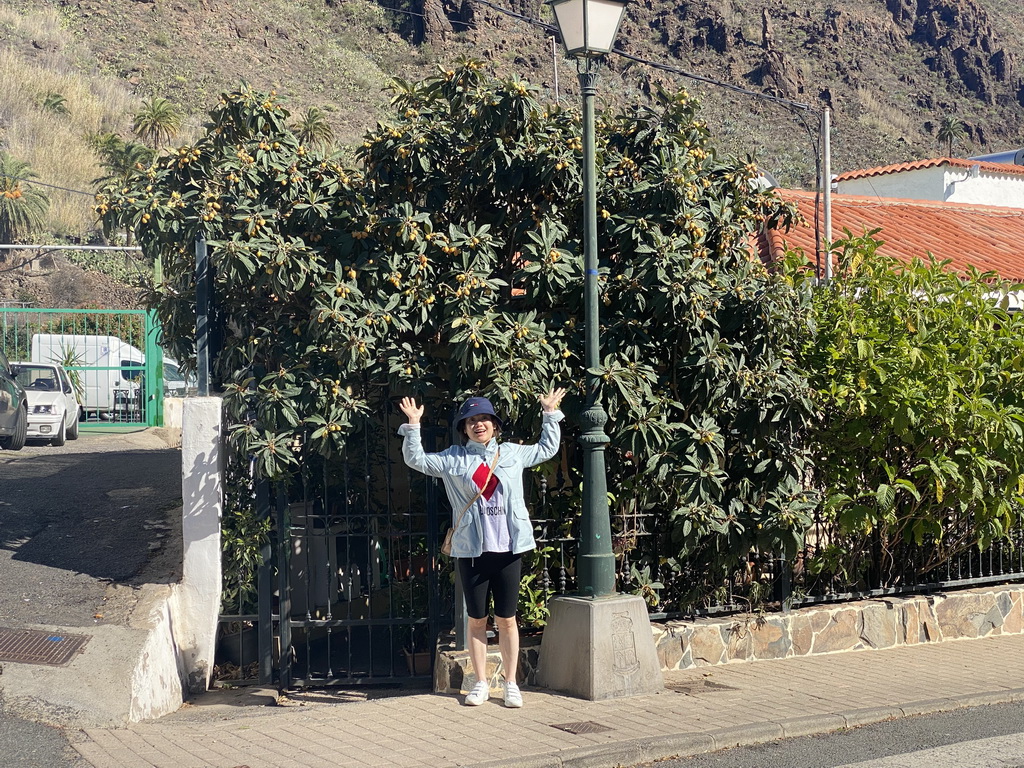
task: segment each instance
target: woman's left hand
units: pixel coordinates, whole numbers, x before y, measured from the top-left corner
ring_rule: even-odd
[[[544,412],[551,412],[558,410],[560,403],[566,392],[565,388],[554,388],[545,394],[538,397]]]

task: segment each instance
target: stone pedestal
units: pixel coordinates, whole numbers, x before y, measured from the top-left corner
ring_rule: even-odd
[[[589,700],[597,700],[655,693],[662,690],[664,683],[645,601],[637,596],[616,595],[602,598],[561,597],[550,600],[551,613],[543,635],[537,681],[540,686]]]

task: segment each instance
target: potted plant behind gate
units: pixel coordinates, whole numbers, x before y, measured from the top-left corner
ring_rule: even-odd
[[[392,586],[392,617],[406,619],[407,623],[398,624],[397,634],[401,648],[401,654],[405,659],[409,675],[416,676],[428,675],[431,670],[433,655],[433,643],[429,635],[430,622],[428,608],[427,581],[422,577],[413,576],[402,580],[396,580]]]

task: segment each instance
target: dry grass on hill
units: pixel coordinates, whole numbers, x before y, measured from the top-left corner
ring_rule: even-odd
[[[0,5],[0,33],[8,45],[0,50],[0,69],[5,75],[0,81],[0,140],[4,149],[18,159],[28,163],[41,181],[90,193],[93,181],[103,173],[87,140],[88,134],[100,131],[124,131],[131,113],[138,101],[120,81],[110,77],[82,71],[71,63],[82,53],[56,9],[48,8],[21,13]],[[78,237],[95,228],[91,197],[47,188],[51,203],[47,229],[55,236]],[[64,110],[54,110],[43,106],[47,97],[60,101]]]

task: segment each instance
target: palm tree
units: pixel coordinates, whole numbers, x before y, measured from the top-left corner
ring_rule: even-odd
[[[182,123],[182,116],[174,105],[166,99],[154,96],[147,101],[143,101],[142,109],[133,116],[132,130],[146,143],[155,149],[163,142],[168,141],[179,133]]]
[[[85,138],[90,147],[102,156],[109,149],[116,147],[125,142],[119,135],[113,132],[96,131],[87,133]]]
[[[111,184],[122,185],[134,171],[144,169],[152,163],[156,153],[153,149],[135,142],[127,142],[117,135],[112,133],[92,135],[90,141],[100,158],[100,165],[107,174],[92,181],[101,188]]]
[[[45,222],[50,202],[46,194],[30,184],[26,186],[25,182],[37,177],[28,164],[14,158],[6,152],[0,151],[0,243],[11,244],[41,228]]]
[[[127,142],[115,133],[98,133],[90,136],[89,141],[100,157],[100,164],[106,174],[92,181],[100,191],[110,186],[120,187],[126,184],[132,173],[142,170],[151,165],[156,155],[156,150],[136,142]],[[128,228],[125,233],[126,245],[132,245],[132,231]],[[106,236],[112,236],[112,232],[106,231]]]
[[[333,131],[323,111],[316,107],[311,107],[290,127],[300,142],[314,146],[328,146],[332,144],[334,139]]]
[[[953,116],[946,116],[942,120],[937,133],[938,142],[946,144],[946,156],[951,158],[953,144],[958,141],[962,141],[966,133],[966,129],[963,123],[957,118]]]

